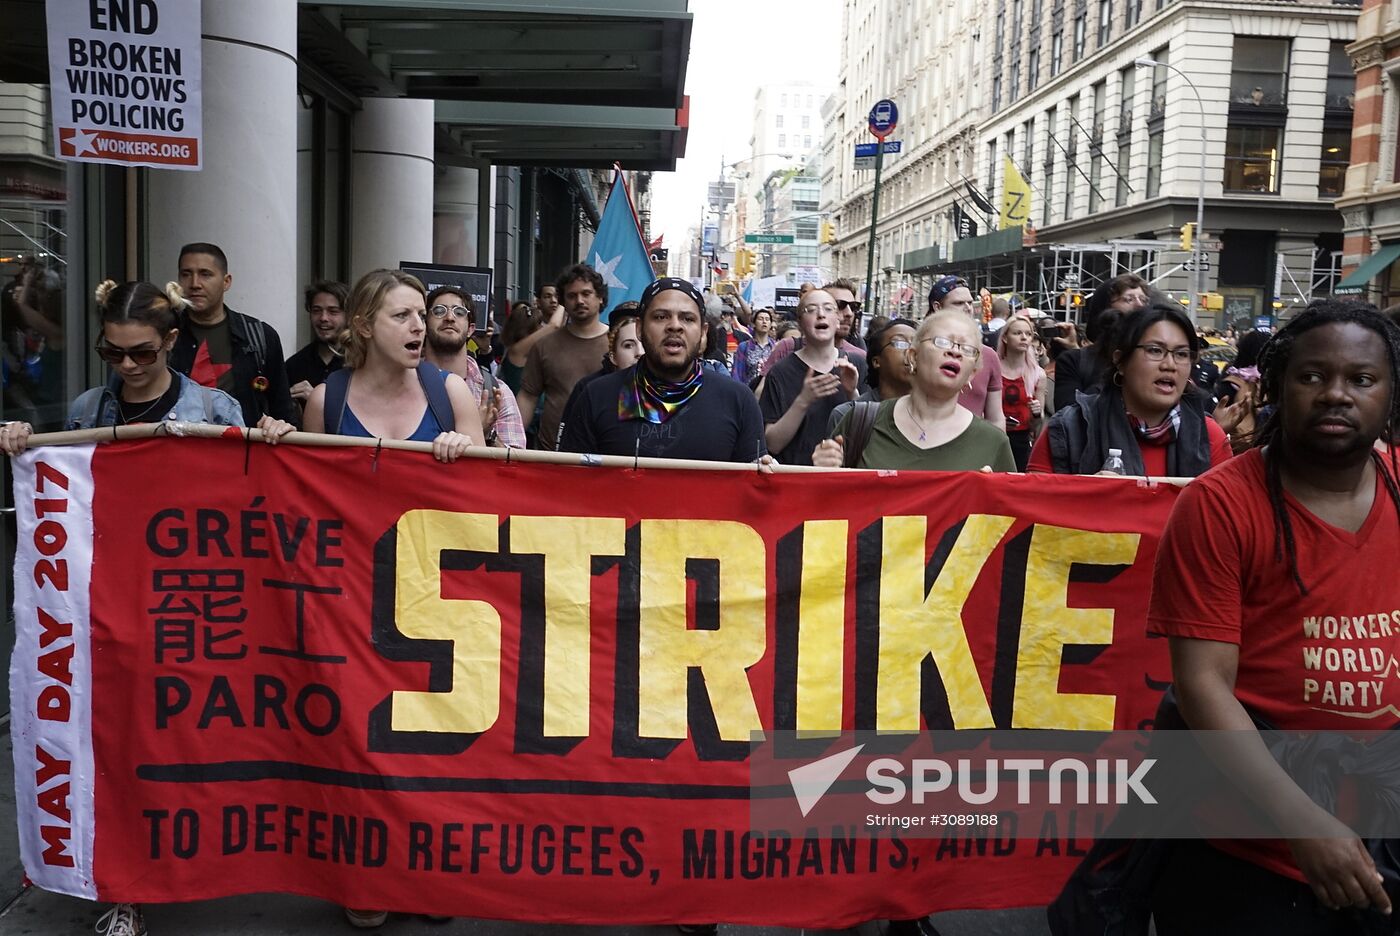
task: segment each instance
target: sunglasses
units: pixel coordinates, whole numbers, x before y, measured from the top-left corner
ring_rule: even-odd
[[[848,310],[856,314],[860,314],[863,303],[860,301],[855,301],[837,300],[837,305],[839,310],[844,311]]]
[[[113,366],[118,366],[126,358],[130,358],[133,363],[139,366],[148,366],[155,362],[160,352],[160,348],[153,349],[149,348],[129,349],[103,343],[99,343],[95,348],[96,352],[103,361]]]

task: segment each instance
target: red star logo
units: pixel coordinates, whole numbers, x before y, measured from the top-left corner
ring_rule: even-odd
[[[191,379],[202,386],[213,388],[217,388],[219,378],[225,373],[231,369],[231,365],[223,365],[214,363],[211,359],[207,342],[200,342],[196,357],[189,375]]]

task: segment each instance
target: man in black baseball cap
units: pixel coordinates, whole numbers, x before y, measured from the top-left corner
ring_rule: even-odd
[[[641,297],[640,339],[645,353],[637,364],[589,382],[572,405],[560,441],[560,451],[632,456],[740,462],[754,462],[766,454],[763,423],[756,400],[747,388],[722,374],[703,370],[700,363],[705,322],[703,294],[688,280],[667,277],[651,283]]]

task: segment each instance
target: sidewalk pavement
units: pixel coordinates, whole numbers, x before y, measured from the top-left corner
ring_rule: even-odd
[[[285,895],[255,895],[192,903],[149,906],[143,909],[151,936],[348,936],[358,932],[345,924],[339,908],[327,902]],[[11,739],[7,730],[0,738],[0,936],[78,936],[91,933],[102,908],[91,902],[23,887],[23,872],[18,853]],[[373,932],[389,936],[677,936],[674,927],[589,927],[459,919],[438,925],[419,917],[394,914],[385,926]],[[1043,908],[1025,910],[943,913],[933,918],[941,936],[1041,936],[1047,932]],[[851,931],[820,931],[721,925],[720,936],[816,936],[820,933],[853,936],[881,936],[884,925],[872,923]]]

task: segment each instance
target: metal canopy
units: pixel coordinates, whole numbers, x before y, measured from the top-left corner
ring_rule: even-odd
[[[510,165],[605,167],[619,160],[628,168],[671,170],[685,149],[684,86],[692,23],[686,0],[349,0],[335,4],[301,3],[299,28],[302,59],[362,96],[397,95],[437,100],[439,123],[468,155]]]

